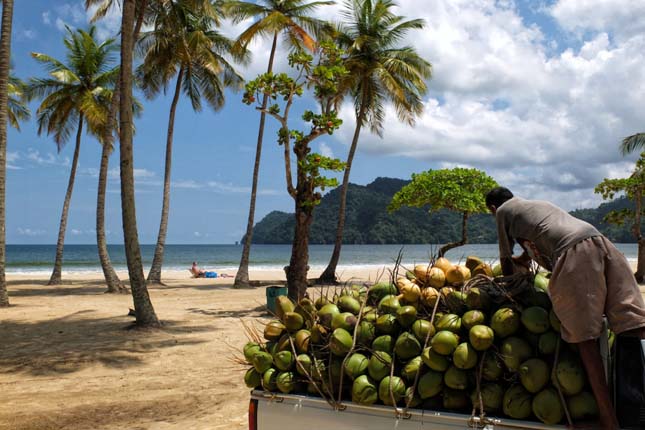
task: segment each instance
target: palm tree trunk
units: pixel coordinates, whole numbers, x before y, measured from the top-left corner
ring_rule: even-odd
[[[467,236],[467,221],[469,216],[468,212],[463,212],[462,217],[462,239],[459,241],[446,244],[439,249],[438,253],[438,257],[443,257],[449,250],[466,244],[468,239]]]
[[[638,283],[642,283],[645,276],[645,238],[642,237],[641,228],[642,198],[643,190],[640,186],[636,191],[634,196],[635,204],[635,214],[634,223],[632,229],[638,244],[638,250],[637,269],[634,275]]]
[[[256,149],[252,183],[251,197],[248,216],[246,233],[239,267],[234,282],[234,288],[249,287],[249,277],[248,268],[250,256],[250,250],[252,242],[255,209],[259,171],[266,115],[265,110],[268,103],[268,96],[265,94],[262,101],[262,109],[260,121]],[[277,43],[277,39],[278,33],[274,33],[274,36],[267,71],[269,74],[272,70]]]
[[[48,285],[60,285],[62,282],[62,265],[66,227],[68,219],[68,215],[75,179],[79,156],[83,125],[83,115],[79,114],[75,147],[71,169],[61,217],[57,242],[55,261],[54,268],[51,276]]]
[[[119,278],[112,265],[107,247],[107,243],[105,231],[105,202],[109,161],[109,157],[114,146],[114,133],[118,125],[116,117],[116,113],[119,108],[120,90],[120,76],[117,78],[108,113],[107,122],[110,126],[103,137],[103,147],[99,175],[99,180],[97,196],[97,244],[99,257],[107,286],[107,293],[127,293],[128,291]],[[133,39],[136,40],[143,22],[147,0],[140,0],[140,9],[134,31]]]
[[[135,13],[135,0],[124,0],[122,8],[121,51],[121,64],[120,73],[121,77],[120,118],[119,134],[120,138],[120,167],[121,189],[122,219],[125,249],[136,320],[136,324],[141,327],[155,327],[160,325],[148,293],[142,263],[137,229],[134,187],[133,154],[133,125],[132,94],[133,80],[132,71],[133,49],[133,29]]]
[[[5,271],[6,253],[6,236],[5,232],[6,220],[6,209],[5,205],[6,195],[6,160],[7,138],[8,85],[10,62],[10,54],[13,8],[13,0],[3,0],[2,7],[2,20],[0,34],[0,307],[5,307],[9,306],[9,300],[6,285]]]
[[[336,274],[337,266],[340,258],[346,214],[346,204],[350,173],[353,160],[359,139],[362,126],[366,110],[364,102],[356,118],[356,126],[347,160],[341,187],[340,201],[336,235],[334,249],[329,264],[317,280],[318,283],[337,283]]]
[[[163,199],[160,225],[152,265],[147,280],[154,283],[161,283],[161,270],[163,262],[165,242],[167,233],[169,213],[172,155],[172,151],[174,128],[176,108],[178,103],[184,71],[183,66],[178,72],[175,91],[171,104],[168,123],[166,149],[164,178]]]
[[[108,253],[105,226],[105,208],[108,168],[109,166],[109,159],[111,151],[111,145],[104,144],[102,150],[99,174],[97,198],[96,223],[97,243],[99,258],[106,282],[107,286],[107,293],[128,293],[127,289],[120,280],[114,270]]]

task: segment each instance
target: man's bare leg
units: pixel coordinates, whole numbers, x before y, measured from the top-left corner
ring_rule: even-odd
[[[619,426],[615,411],[611,402],[609,390],[605,377],[603,365],[597,340],[589,340],[578,344],[580,355],[591,385],[592,390],[598,406],[599,416],[601,427],[608,430],[618,430]]]

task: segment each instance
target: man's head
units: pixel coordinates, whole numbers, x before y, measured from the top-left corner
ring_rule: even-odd
[[[486,205],[491,212],[495,214],[497,209],[504,203],[514,197],[511,191],[504,187],[496,187],[487,193],[486,198]]]

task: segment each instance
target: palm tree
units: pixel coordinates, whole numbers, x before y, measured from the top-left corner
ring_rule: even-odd
[[[626,137],[621,141],[620,149],[623,155],[626,155],[633,152],[637,150],[641,150],[645,149],[645,133],[636,133],[636,134]]]
[[[126,257],[131,289],[135,310],[136,324],[140,327],[158,327],[160,324],[149,296],[144,275],[137,229],[134,189],[133,142],[133,72],[134,24],[136,13],[135,0],[123,0],[122,9],[121,36],[120,87],[119,114],[120,166],[122,219]]]
[[[11,38],[13,11],[13,0],[2,0],[2,13],[0,35],[0,307],[5,307],[9,306],[9,300],[6,285],[5,272],[6,252],[6,238],[5,234],[6,218],[5,202],[6,188],[6,157],[7,141],[8,101],[9,72],[10,68]]]
[[[107,123],[113,125],[105,128],[105,132],[102,138],[102,149],[98,181],[97,200],[96,223],[97,245],[99,257],[106,282],[108,293],[128,293],[127,289],[122,283],[112,265],[108,252],[105,225],[105,208],[107,181],[109,166],[109,158],[114,148],[114,132],[118,129],[117,112],[119,107],[120,89],[120,76],[117,80],[108,115]],[[99,5],[91,21],[94,22],[105,17],[110,10],[115,4],[115,0],[86,0],[85,5],[86,9],[94,5]],[[137,21],[135,26],[133,38],[137,41],[139,32],[143,23],[147,6],[147,0],[138,0],[136,6],[137,10]]]
[[[144,56],[143,63],[137,71],[137,78],[146,96],[151,99],[166,89],[174,78],[175,83],[174,92],[170,107],[167,132],[162,210],[158,236],[151,268],[147,278],[148,282],[161,283],[161,272],[163,261],[169,214],[172,154],[175,113],[181,92],[190,100],[193,110],[202,111],[202,97],[210,107],[216,111],[222,108],[225,102],[225,87],[240,88],[244,82],[224,56],[232,52],[233,42],[216,31],[220,17],[210,3],[195,4],[194,0],[175,0],[155,5],[155,20],[153,29],[143,34],[140,43]],[[243,51],[238,51],[238,59],[243,60],[245,56]]]
[[[47,68],[50,78],[32,78],[28,90],[30,97],[43,98],[37,112],[39,129],[38,133],[52,134],[60,152],[76,126],[76,142],[69,180],[62,212],[57,243],[55,265],[48,285],[57,285],[61,283],[61,276],[64,242],[69,207],[73,190],[84,124],[91,133],[100,138],[107,125],[107,114],[118,70],[113,63],[116,46],[113,38],[100,43],[95,39],[95,27],[91,27],[89,31],[68,29],[64,43],[68,51],[66,64],[45,54],[32,52],[33,57]]]
[[[10,74],[7,88],[8,92],[8,106],[7,117],[9,124],[17,130],[20,131],[19,121],[28,121],[32,115],[26,104],[26,95],[27,85],[20,79]]]
[[[347,50],[346,68],[350,71],[345,85],[354,100],[356,124],[346,163],[341,190],[337,229],[334,249],[329,264],[320,277],[318,281],[322,283],[336,283],[336,268],[339,261],[344,227],[346,202],[350,173],[361,130],[364,125],[369,125],[372,132],[382,135],[384,116],[384,103],[389,102],[395,106],[399,120],[412,124],[423,109],[422,96],[428,90],[425,82],[431,75],[431,64],[420,57],[411,46],[398,47],[399,43],[410,30],[423,28],[424,22],[419,19],[407,20],[391,11],[397,5],[391,0],[347,0],[343,13],[344,21],[337,36],[339,45]]]
[[[222,4],[224,10],[236,24],[249,18],[255,18],[254,22],[238,37],[237,43],[239,47],[246,48],[250,42],[258,37],[272,36],[272,45],[267,70],[267,74],[272,72],[278,36],[284,34],[286,41],[293,47],[304,47],[310,50],[314,49],[316,44],[314,38],[329,32],[330,27],[326,22],[310,17],[319,6],[330,5],[335,2],[330,0],[307,2],[303,0],[262,0],[258,3],[251,1],[226,0]],[[240,265],[235,278],[234,288],[247,287],[249,282],[248,266],[252,239],[259,170],[268,98],[265,94],[262,101],[253,174],[251,195],[247,225]]]

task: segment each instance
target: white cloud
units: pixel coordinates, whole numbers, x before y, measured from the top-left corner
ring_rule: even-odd
[[[41,155],[40,151],[36,150],[32,148],[28,148],[27,152],[24,156],[25,159],[34,163],[38,165],[56,165],[64,167],[68,167],[72,165],[69,157],[57,158],[52,152]]]
[[[42,19],[43,23],[47,25],[51,25],[50,11],[46,11],[42,13]]]
[[[319,153],[324,156],[327,157],[331,158],[335,158],[334,153],[332,149],[329,145],[325,143],[321,143],[319,146]]]
[[[181,181],[172,182],[172,187],[176,188],[187,189],[197,189],[204,188],[204,185],[196,182],[197,181],[191,180],[179,180]]]
[[[70,233],[75,236],[82,236],[86,235],[95,236],[96,234],[96,230],[94,229],[80,230],[82,229],[72,229],[71,228]]]
[[[121,22],[121,10],[119,6],[116,6],[117,2],[115,2],[115,6],[110,9],[104,17],[93,24],[97,26],[97,36],[99,40],[104,40],[111,37],[116,37],[120,30]],[[90,22],[99,6],[97,5],[89,8],[86,12],[86,18],[87,22]]]
[[[20,167],[15,164],[21,157],[19,152],[7,152],[6,155],[6,165],[7,169],[12,170],[20,170],[23,168],[21,167]]]
[[[32,40],[36,38],[38,33],[35,30],[31,29],[26,29],[21,32],[22,37],[26,39]]]
[[[395,109],[387,106],[384,139],[379,139],[365,130],[361,137],[359,151],[378,154],[404,156],[428,162],[428,168],[450,165],[467,165],[484,169],[506,186],[523,192],[525,197],[540,196],[549,198],[566,207],[585,201],[599,201],[592,188],[606,176],[629,170],[629,165],[617,150],[622,137],[643,130],[645,116],[641,101],[645,98],[645,36],[624,31],[621,40],[606,32],[620,27],[621,16],[642,17],[642,2],[601,2],[603,8],[626,10],[606,14],[602,26],[580,19],[580,25],[589,30],[604,30],[586,34],[579,48],[555,52],[551,48],[554,41],[535,26],[526,24],[511,3],[505,5],[492,0],[440,0],[431,3],[401,0],[401,9],[406,16],[423,17],[427,23],[426,29],[409,34],[408,42],[433,64],[433,79],[429,81],[430,94],[425,101],[425,111],[413,129],[397,121]],[[350,142],[354,122],[352,109],[347,103],[340,114],[346,122],[335,137],[346,145]],[[514,172],[512,176],[502,176],[507,171]]]
[[[41,236],[47,233],[45,232],[47,231],[40,229],[35,229],[18,227],[16,232],[20,235],[25,236],[35,237],[33,236]]]
[[[229,183],[224,183],[216,181],[210,181],[205,184],[213,191],[219,193],[235,193],[248,194],[252,191],[250,187],[245,187],[236,185]],[[258,190],[258,195],[277,195],[282,194],[276,190],[265,189],[263,190]]]

